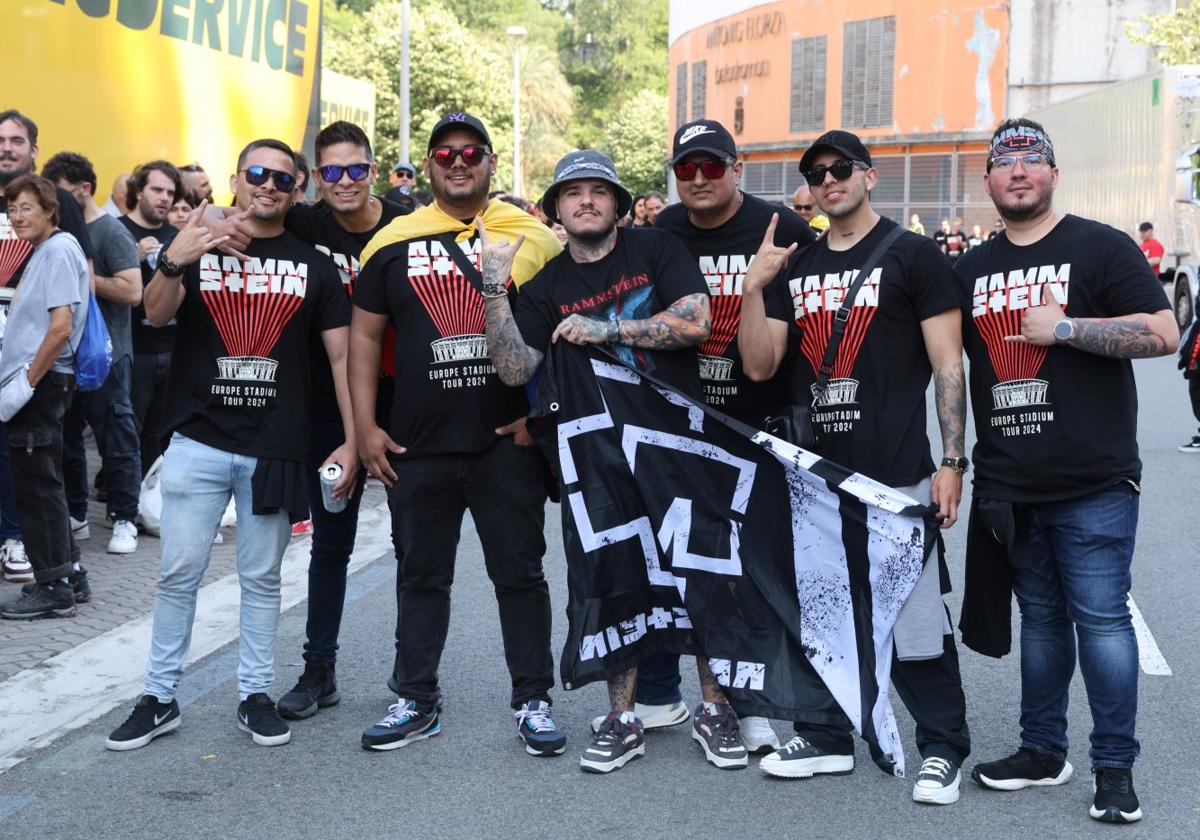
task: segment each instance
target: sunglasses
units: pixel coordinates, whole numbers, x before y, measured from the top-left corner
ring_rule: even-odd
[[[724,176],[728,167],[726,162],[711,157],[698,162],[694,161],[679,162],[673,165],[673,170],[678,180],[688,182],[694,180],[697,170],[702,173],[707,180],[718,180]]]
[[[831,173],[836,181],[844,181],[851,176],[855,168],[867,168],[863,163],[851,160],[840,160],[828,166],[818,166],[811,170],[800,172],[810,187],[824,184],[826,173]]]
[[[993,157],[988,162],[988,171],[995,169],[1006,171],[1014,168],[1019,161],[1025,168],[1038,167],[1051,164],[1049,157],[1041,153],[1030,153],[1022,155],[1009,155]]]
[[[286,192],[292,191],[296,184],[296,176],[291,173],[272,169],[257,165],[253,165],[239,171],[245,174],[246,181],[253,186],[261,186],[272,180],[277,191]]]
[[[337,165],[328,165],[317,167],[323,181],[330,184],[334,184],[340,181],[344,173],[348,173],[352,181],[361,181],[369,176],[371,168],[370,163],[358,163],[345,166]]]
[[[474,167],[483,162],[490,153],[489,149],[485,146],[471,144],[460,148],[448,146],[441,146],[433,149],[430,156],[436,165],[449,170],[460,156],[467,167]]]
[[[809,204],[794,204],[793,209],[798,212],[806,212],[810,211],[814,209],[815,205]]]

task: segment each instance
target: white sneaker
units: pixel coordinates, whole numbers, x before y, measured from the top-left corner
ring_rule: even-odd
[[[76,541],[84,541],[90,539],[90,525],[87,519],[79,520],[69,516],[72,534]]]
[[[20,540],[7,539],[0,548],[0,563],[3,569],[3,576],[6,581],[17,583],[26,583],[34,581],[34,572],[26,556],[23,544]]]
[[[644,730],[670,727],[688,721],[691,712],[682,700],[672,704],[654,705],[635,703],[634,714],[641,722]],[[602,715],[593,719],[592,724],[593,731],[598,733],[601,725],[608,716]]]
[[[912,797],[915,802],[942,805],[951,804],[959,800],[961,772],[956,764],[943,758],[932,756],[924,760],[913,788]]]
[[[129,554],[135,552],[138,546],[136,526],[132,522],[125,520],[117,520],[114,524],[112,537],[109,542],[106,552],[117,554]]]
[[[742,739],[747,751],[752,754],[770,753],[780,748],[780,742],[777,735],[766,718],[757,716],[748,716],[739,718],[740,728]]]

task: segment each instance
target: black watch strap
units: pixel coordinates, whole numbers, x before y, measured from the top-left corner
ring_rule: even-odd
[[[184,267],[177,264],[170,260],[165,252],[166,248],[164,247],[158,256],[157,269],[162,274],[167,277],[175,278],[181,276],[184,271]]]
[[[970,466],[969,460],[965,457],[944,457],[941,462],[941,466],[951,468],[960,476],[966,473]]]

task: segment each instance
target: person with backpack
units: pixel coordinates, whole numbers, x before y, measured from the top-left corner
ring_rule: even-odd
[[[34,570],[34,580],[16,600],[0,604],[0,616],[6,620],[75,615],[76,601],[70,578],[72,571],[70,528],[61,463],[64,415],[75,387],[74,349],[82,339],[90,294],[89,268],[77,239],[57,228],[59,203],[53,183],[32,173],[10,181],[5,190],[8,216],[15,233],[34,249],[9,311],[0,358],[0,421],[6,422],[10,465],[14,486],[22,488],[15,498],[23,529],[27,557]]]

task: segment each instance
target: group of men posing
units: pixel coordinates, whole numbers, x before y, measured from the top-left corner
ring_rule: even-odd
[[[567,740],[552,716],[551,598],[542,573],[546,468],[525,427],[528,384],[554,341],[622,347],[678,389],[756,427],[790,403],[809,404],[834,317],[858,268],[896,225],[870,208],[877,177],[868,149],[848,131],[828,131],[805,152],[799,167],[830,228],[819,240],[800,218],[743,192],[735,142],[719,122],[701,120],[679,127],[670,157],[682,202],[664,209],[651,229],[617,227],[633,202],[605,154],[579,150],[560,160],[541,209],[567,232],[566,248],[535,218],[488,196],[497,161],[487,129],[477,118],[456,111],[434,127],[423,166],[436,201],[407,215],[370,194],[376,171],[368,139],[355,125],[334,122],[316,140],[317,205],[292,207],[297,157],[280,141],[258,140],[244,148],[230,182],[235,208],[200,208],[160,252],[143,296],[150,325],[178,324],[165,411],[170,440],[163,467],[162,559],[145,693],[106,746],[132,750],[181,725],[177,700],[201,578],[228,498],[237,497],[241,623],[238,726],[264,746],[288,742],[291,721],[338,702],[337,641],[365,468],[386,484],[398,565],[396,655],[389,683],[399,700],[361,736],[365,749],[390,750],[439,734],[442,702],[437,671],[448,628],[454,562],[463,513],[470,509],[496,593],[518,735],[531,755],[561,755]],[[815,410],[823,456],[931,503],[945,528],[955,525],[966,471],[964,345],[978,437],[969,544],[982,558],[966,585],[1004,594],[1002,611],[984,597],[970,626],[977,650],[1006,635],[1009,586],[1021,610],[1021,739],[1013,756],[975,765],[971,776],[984,787],[1009,790],[1068,781],[1066,709],[1077,649],[1092,710],[1093,818],[1126,823],[1142,816],[1133,785],[1138,656],[1127,606],[1140,480],[1131,358],[1171,353],[1179,337],[1162,290],[1133,241],[1108,227],[1053,210],[1057,173],[1051,141],[1035,122],[1009,119],[993,134],[985,181],[1007,230],[951,265],[930,239],[903,232],[855,296],[829,388]],[[693,736],[716,767],[743,767],[759,751],[764,773],[791,778],[850,773],[854,766],[851,726],[795,722],[795,735],[781,745],[767,720],[737,716],[702,658],[697,660],[703,701],[691,712],[682,700],[678,656],[657,656],[608,681],[610,703],[580,761],[584,770],[609,773],[645,752],[644,731],[693,719]],[[948,575],[941,560],[929,563],[897,623],[893,682],[916,722],[922,763],[912,797],[934,805],[956,802],[970,742],[955,643],[944,603]],[[282,559],[292,522],[311,510],[314,521],[304,673],[277,705],[271,700]],[[326,511],[317,472],[331,462],[343,467],[334,495],[349,502],[339,514]],[[927,437],[925,392],[932,377],[943,451],[935,464]]]

